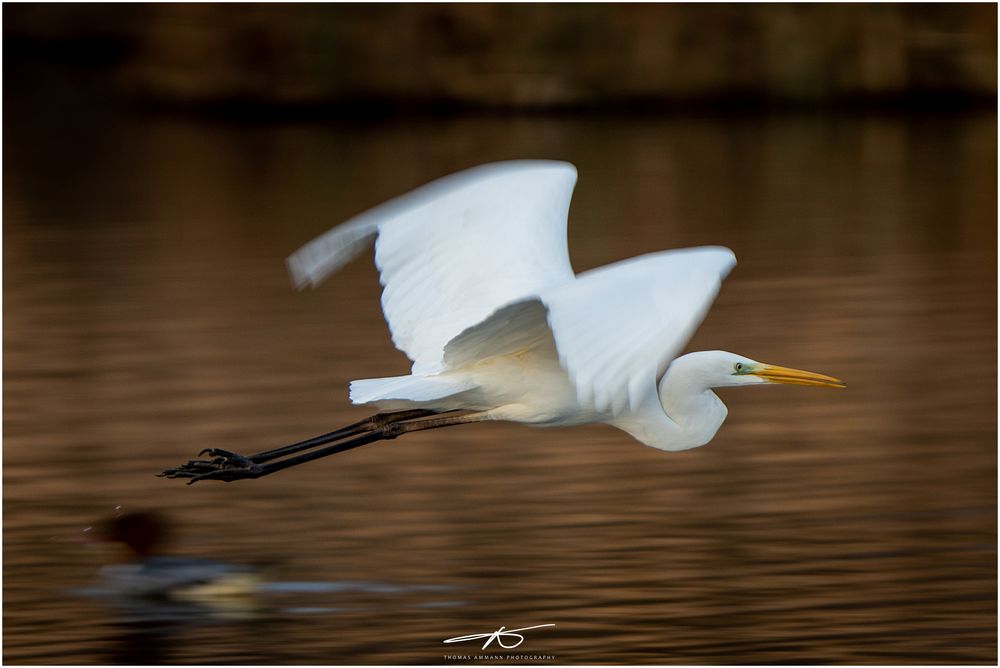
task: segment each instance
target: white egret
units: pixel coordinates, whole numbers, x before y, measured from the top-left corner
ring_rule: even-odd
[[[733,253],[725,247],[702,247],[651,253],[579,274],[573,273],[568,256],[566,223],[577,171],[570,163],[550,161],[511,161],[480,166],[446,177],[361,214],[305,245],[287,260],[297,286],[316,285],[375,241],[375,260],[384,289],[381,302],[394,344],[414,362],[410,375],[352,381],[350,401],[388,411],[323,436],[247,457],[214,448],[201,452],[210,456],[163,472],[163,476],[228,480],[259,477],[303,462],[411,431],[490,420],[503,420],[537,426],[563,426],[607,422],[647,445],[671,452],[697,447],[712,440],[728,412],[712,388],[779,383],[844,388],[837,378],[766,364],[722,350],[679,355],[736,262]]]

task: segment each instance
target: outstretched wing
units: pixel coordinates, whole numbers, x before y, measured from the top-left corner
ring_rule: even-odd
[[[543,290],[539,297],[548,309],[548,322],[555,340],[561,364],[575,385],[580,402],[619,415],[627,407],[634,409],[674,358],[679,354],[706,314],[724,279],[736,262],[733,252],[724,247],[700,247],[649,254],[582,273],[575,281]]]
[[[702,320],[735,261],[732,251],[721,247],[702,247],[649,254],[579,274],[576,280],[542,290],[538,295],[500,308],[483,321],[465,331],[446,345],[445,363],[453,367],[554,340],[559,362],[574,383],[580,403],[597,411],[621,414],[627,407],[634,410],[685,345]]]
[[[446,177],[361,214],[305,245],[287,260],[296,286],[315,285],[364,250],[370,240],[377,235],[375,257],[383,287],[382,306],[395,345],[413,360],[415,373],[430,373],[440,368],[445,343],[469,327],[479,322],[501,306],[573,278],[566,242],[566,219],[577,172],[570,163],[551,161],[511,161],[480,166]]]

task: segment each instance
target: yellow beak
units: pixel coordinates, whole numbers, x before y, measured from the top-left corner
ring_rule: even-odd
[[[812,372],[777,366],[764,364],[758,369],[750,373],[765,379],[769,382],[796,385],[845,388],[847,384],[836,378]]]

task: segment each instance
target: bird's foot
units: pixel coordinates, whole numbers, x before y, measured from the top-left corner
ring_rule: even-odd
[[[158,477],[177,478],[189,478],[187,485],[203,480],[221,480],[227,482],[242,479],[258,477],[263,474],[262,467],[247,457],[218,448],[209,448],[200,452],[198,456],[208,455],[212,459],[199,459],[191,460],[177,467],[164,470]]]

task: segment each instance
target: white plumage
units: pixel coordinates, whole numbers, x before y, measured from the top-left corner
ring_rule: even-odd
[[[835,377],[760,363],[725,351],[694,352],[677,357],[703,317],[736,260],[731,251],[718,246],[656,252],[574,275],[567,252],[566,221],[577,170],[567,162],[515,161],[481,166],[441,179],[359,215],[307,244],[287,260],[297,286],[316,285],[375,241],[375,257],[383,287],[382,305],[395,345],[413,361],[411,375],[359,380],[349,385],[352,402],[390,410],[325,434],[246,457],[217,447],[202,451],[209,456],[163,471],[162,476],[200,481],[257,478],[323,457],[411,432],[488,420],[504,420],[540,426],[563,426],[602,422],[620,428],[644,444],[665,450],[685,450],[710,442],[727,416],[727,409],[712,388],[773,383],[844,387]]]
[[[540,425],[563,425],[597,422],[613,423],[647,444],[664,449],[684,449],[708,442],[725,417],[725,408],[709,388],[725,385],[792,381],[764,371],[777,369],[726,352],[700,353],[674,375],[667,371],[706,313],[736,258],[727,247],[704,247],[652,253],[575,275],[568,259],[566,223],[577,170],[569,163],[549,161],[513,161],[476,167],[439,180],[361,214],[307,244],[287,260],[296,286],[315,285],[361,252],[375,238],[375,258],[383,287],[382,306],[395,345],[413,361],[411,376],[352,381],[351,401],[387,409],[425,408],[437,411],[466,410],[479,412],[481,419],[500,419]],[[835,379],[798,371],[800,384],[834,384]]]
[[[497,308],[530,294],[545,286],[570,280],[573,276],[566,245],[566,219],[577,171],[567,163],[527,161],[484,165],[439,180],[364,213],[311,242],[291,256],[287,262],[296,285],[315,284],[368,247],[366,242],[377,235],[375,258],[384,290],[381,303],[396,346],[414,361],[414,374],[441,372],[444,346],[463,330],[482,321]]]

